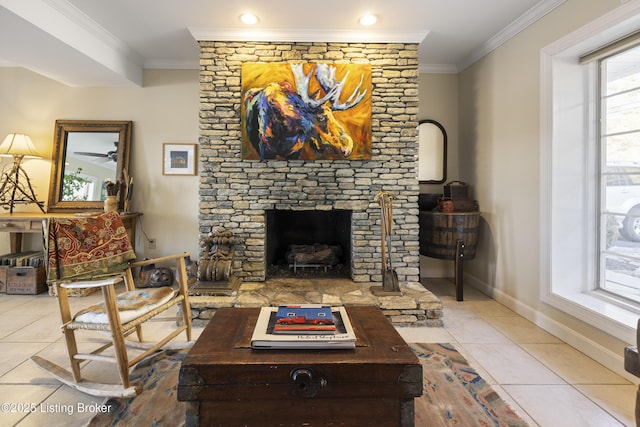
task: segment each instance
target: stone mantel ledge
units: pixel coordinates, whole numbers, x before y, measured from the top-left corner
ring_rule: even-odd
[[[251,307],[274,306],[285,304],[324,304],[349,306],[354,305],[377,305],[394,326],[420,326],[441,327],[443,323],[443,304],[437,297],[417,282],[411,282],[400,285],[402,296],[375,296],[370,292],[371,283],[367,284],[355,283],[348,279],[322,280],[286,278],[271,279],[266,282],[258,282],[242,283],[234,294],[226,296],[210,296],[194,295],[189,297],[194,326],[205,326],[220,307]]]

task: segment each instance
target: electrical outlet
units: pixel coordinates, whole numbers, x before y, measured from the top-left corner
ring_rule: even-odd
[[[152,249],[150,250],[156,249],[156,240],[155,238],[152,238],[148,239],[148,249]]]

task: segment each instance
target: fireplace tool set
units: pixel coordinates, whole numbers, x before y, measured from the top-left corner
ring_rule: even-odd
[[[387,295],[401,295],[397,273],[393,268],[391,256],[392,248],[393,216],[393,203],[391,194],[384,192],[380,192],[374,198],[379,202],[381,209],[381,216],[382,230],[381,241],[382,245],[381,249],[382,257],[382,288],[378,287],[372,287],[371,290],[374,294],[382,296]]]

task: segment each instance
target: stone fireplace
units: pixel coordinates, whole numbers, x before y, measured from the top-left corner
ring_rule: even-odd
[[[417,150],[418,70],[417,43],[327,43],[233,42],[201,41],[200,80],[200,234],[203,239],[215,226],[233,230],[237,242],[234,271],[245,282],[263,282],[268,276],[269,267],[281,256],[282,244],[292,236],[305,241],[310,235],[327,243],[338,241],[343,247],[342,263],[349,279],[357,283],[378,283],[382,280],[380,207],[374,198],[380,190],[394,195],[393,265],[401,282],[419,282]],[[241,159],[241,67],[244,62],[291,62],[370,63],[372,70],[372,160],[349,161],[245,160]],[[333,227],[316,234],[317,224],[326,224],[328,220]],[[313,217],[316,225],[304,222]],[[276,231],[269,231],[275,221]]]

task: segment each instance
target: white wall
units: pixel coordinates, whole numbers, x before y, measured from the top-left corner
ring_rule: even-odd
[[[540,49],[620,5],[620,0],[568,0],[562,5],[460,74],[459,101],[460,111],[459,160],[460,179],[473,185],[481,208],[483,221],[477,258],[464,266],[469,281],[491,293],[494,297],[567,341],[589,343],[594,357],[607,351],[614,355],[622,356],[623,343],[596,329],[543,303],[540,298],[541,280],[539,269],[540,199]],[[620,371],[622,366],[609,366]]]
[[[147,257],[185,251],[190,251],[194,260],[198,257],[198,176],[162,176],[162,144],[166,142],[198,143],[199,79],[197,70],[147,70],[144,74],[144,88],[74,88],[63,85],[24,69],[0,67],[0,138],[13,131],[29,134],[44,159],[24,161],[23,165],[31,179],[39,200],[47,201],[49,187],[54,126],[55,119],[108,120],[133,120],[133,131],[131,161],[131,174],[134,178],[132,210],[142,212],[136,247],[139,256]],[[9,252],[7,233],[0,233],[0,253]],[[156,250],[148,250],[142,230],[150,237],[157,240]],[[39,244],[41,236],[31,235],[25,244],[31,246]],[[38,211],[37,205],[25,205],[15,211]],[[2,160],[0,167],[10,166],[10,159]]]

